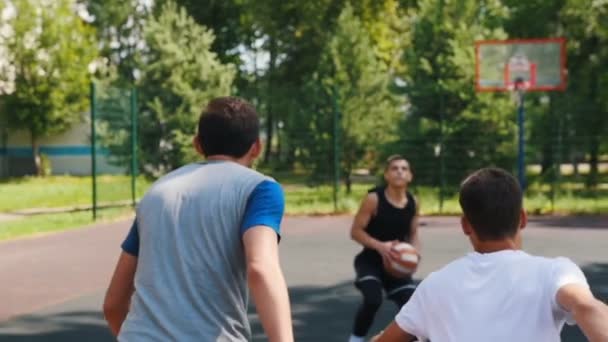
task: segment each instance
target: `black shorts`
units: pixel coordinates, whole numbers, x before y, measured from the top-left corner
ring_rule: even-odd
[[[378,253],[374,251],[363,251],[355,257],[354,265],[356,273],[355,287],[361,283],[368,281],[376,281],[381,285],[389,298],[400,291],[407,289],[414,290],[416,286],[411,276],[408,276],[404,278],[397,278],[392,276],[384,270],[382,259]]]

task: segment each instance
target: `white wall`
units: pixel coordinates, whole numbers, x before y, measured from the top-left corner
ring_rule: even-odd
[[[86,116],[83,122],[75,124],[72,128],[64,133],[39,139],[39,144],[41,152],[50,158],[53,174],[91,175],[90,138],[90,125]],[[31,160],[31,140],[29,134],[25,131],[9,131],[6,152],[0,156],[0,176],[7,176],[7,165],[12,176],[25,172]],[[98,173],[111,174],[125,173],[126,169],[111,165],[103,152],[97,156],[97,167]]]

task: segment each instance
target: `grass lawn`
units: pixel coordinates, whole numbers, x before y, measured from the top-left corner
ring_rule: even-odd
[[[569,190],[558,193],[552,203],[549,189],[540,190],[532,189],[526,193],[524,205],[529,213],[537,215],[555,214],[562,215],[587,215],[608,214],[608,189],[598,190],[593,193],[580,190]],[[283,183],[286,195],[286,213],[291,214],[329,214],[334,213],[333,190],[331,186],[306,187],[300,184]],[[412,191],[417,198],[423,215],[457,215],[461,213],[457,194],[445,195],[442,207],[440,209],[439,189],[425,186],[412,187]],[[353,184],[352,194],[346,194],[343,186],[338,197],[338,213],[355,213],[363,197],[374,184]],[[563,189],[576,188],[573,184],[564,184]]]
[[[45,208],[68,207],[78,205],[92,205],[92,182],[90,177],[53,176],[44,178],[34,177],[27,177],[7,180],[0,182],[0,212],[6,212],[34,208]],[[98,181],[98,201],[102,203],[129,200],[131,196],[131,189],[130,176],[99,176]],[[144,177],[139,177],[136,182],[138,198],[142,195],[151,183]]]
[[[28,177],[0,182],[0,213],[35,208],[52,208],[91,204],[91,179],[87,177],[56,176],[45,178]],[[552,205],[548,187],[533,188],[526,194],[525,205],[527,210],[534,214],[608,214],[608,189],[604,188],[593,193],[587,193],[576,184],[565,184]],[[57,231],[84,226],[92,223],[90,210],[77,212],[37,215],[0,223],[0,240],[27,235]],[[283,179],[279,178],[284,186],[286,197],[286,214],[291,215],[321,215],[335,213],[333,199],[333,189],[329,184],[312,187],[304,185],[301,180],[297,182],[292,179]],[[453,214],[460,214],[457,196],[453,194],[446,197],[441,211],[438,196],[438,188],[418,186],[412,189],[421,204],[421,210],[424,215]],[[101,176],[98,199],[102,203],[130,200],[130,179],[126,176]],[[344,187],[340,188],[337,213],[352,213],[356,211],[362,198],[373,184],[354,184],[351,194],[346,194]],[[109,220],[133,215],[130,207],[100,210],[101,220]],[[142,177],[137,180],[137,196],[141,197],[150,184],[149,180]]]
[[[19,237],[49,233],[77,228],[93,224],[92,215],[90,211],[83,211],[79,212],[63,213],[36,215],[10,221],[2,222],[0,226],[0,241]],[[104,209],[98,211],[98,222],[105,222],[133,216],[133,210],[128,207],[120,208]]]

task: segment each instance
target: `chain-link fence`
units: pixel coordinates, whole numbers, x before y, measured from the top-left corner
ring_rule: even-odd
[[[135,88],[123,88],[93,83],[91,87],[91,160],[93,216],[96,217],[98,207],[130,204],[134,206],[136,201],[138,168],[137,157],[138,153],[137,134],[137,94]],[[123,174],[123,177],[111,176],[105,176],[109,174]]]
[[[5,124],[0,119],[0,179],[9,177],[10,173],[9,167],[8,144],[8,129]]]
[[[382,182],[384,160],[391,154],[401,154],[410,161],[415,177],[410,189],[418,197],[424,214],[454,214],[460,211],[457,199],[459,184],[468,173],[481,167],[498,166],[517,174],[517,128],[514,115],[488,128],[473,120],[464,122],[450,119],[440,122],[413,118],[406,107],[392,125],[375,127],[373,121],[365,123],[351,118],[334,93],[329,92],[316,105],[290,106],[282,113],[276,106],[271,116],[268,106],[259,105],[264,153],[256,165],[258,169],[278,179],[285,186],[288,212],[305,214],[355,211],[367,189]],[[548,120],[544,127],[539,122],[539,108],[526,125],[526,208],[533,213],[608,213],[608,141],[568,125],[566,119]],[[139,140],[138,110],[135,90],[98,85],[92,87],[93,172],[95,184],[93,194],[95,207],[108,203],[126,202],[135,203],[138,194],[143,192],[145,184],[136,185],[137,176],[146,164],[150,170],[163,169],[152,165],[154,161],[167,159],[141,156],[159,145],[156,155],[176,154],[190,148],[191,132],[181,132],[182,137],[171,141],[184,141],[183,146],[164,146],[167,140],[155,135],[144,149],[145,133]],[[148,112],[144,115],[148,129],[172,131],[163,126],[161,118],[156,118]],[[110,169],[126,176],[104,179],[103,174]],[[163,175],[146,172],[148,179]],[[365,124],[369,129],[360,129]]]
[[[446,120],[443,129],[429,130],[430,134],[419,134],[416,127],[405,129],[399,127],[396,136],[383,144],[380,136],[391,133],[377,130],[365,143],[373,146],[353,146],[349,141],[349,125],[345,125],[341,116],[333,116],[330,110],[321,115],[313,113],[305,124],[275,119],[270,129],[266,114],[262,112],[263,138],[267,141],[265,154],[258,166],[284,183],[287,189],[288,205],[305,206],[313,212],[328,212],[330,207],[338,211],[353,211],[367,189],[382,182],[383,162],[390,154],[401,154],[409,160],[414,173],[411,189],[421,200],[423,212],[429,214],[454,214],[460,212],[457,195],[460,183],[469,172],[482,167],[497,166],[517,174],[517,128],[514,114],[512,122],[500,123],[507,128],[494,132],[472,125],[461,130],[453,129],[454,122]],[[568,126],[558,118],[553,117],[548,123],[551,127],[531,127],[533,122],[527,122],[526,145],[526,208],[534,214],[561,213],[608,213],[608,142],[605,136],[600,138]],[[337,119],[339,129],[333,126]]]

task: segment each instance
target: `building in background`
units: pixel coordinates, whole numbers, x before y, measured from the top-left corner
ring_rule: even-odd
[[[91,160],[90,127],[87,114],[87,120],[74,125],[71,129],[62,134],[40,139],[40,153],[49,159],[52,175],[74,175],[83,176],[91,174]],[[33,154],[29,134],[25,131],[17,131],[11,130],[4,126],[0,125],[0,178],[17,177],[28,175],[32,175],[36,173],[32,155]],[[125,168],[113,165],[109,162],[108,153],[102,149],[98,149],[97,164],[98,173],[105,174],[122,174],[126,172]]]

